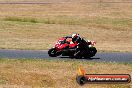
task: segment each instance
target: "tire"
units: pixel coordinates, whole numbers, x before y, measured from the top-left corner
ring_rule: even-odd
[[[94,55],[98,52],[97,51],[95,47],[91,47],[90,50],[90,57],[96,56]]]
[[[80,75],[81,76],[77,76],[76,79],[77,83],[80,85],[84,85],[86,82],[86,78],[84,76]]]
[[[48,55],[51,57],[56,57],[57,56],[56,53],[56,49],[55,48],[51,48],[50,50],[49,48]]]

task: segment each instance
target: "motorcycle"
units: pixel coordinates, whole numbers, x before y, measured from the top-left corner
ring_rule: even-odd
[[[66,56],[78,58],[90,58],[94,56],[95,56],[95,55],[97,52],[96,48],[93,46],[97,43],[94,41],[87,41],[83,38],[82,38],[80,43],[79,44],[75,43],[72,42],[72,38],[71,36],[67,36],[65,37],[59,38],[55,44],[55,46],[53,48],[49,49],[48,54],[50,57],[56,57],[62,55],[62,56]]]

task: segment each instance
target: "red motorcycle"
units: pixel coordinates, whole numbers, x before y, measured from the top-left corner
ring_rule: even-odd
[[[71,36],[67,36],[65,37],[59,38],[57,42],[56,42],[54,47],[50,49],[49,50],[48,52],[49,56],[54,57],[61,56],[59,55],[72,57],[79,58],[89,58],[95,56],[95,55],[97,52],[96,48],[93,46],[97,43],[93,41],[87,41],[83,39],[85,38],[82,38],[80,43],[79,44],[75,43],[72,42],[72,38]],[[77,51],[78,53],[76,56]]]

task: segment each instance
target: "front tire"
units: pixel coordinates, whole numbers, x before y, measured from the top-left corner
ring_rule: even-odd
[[[94,55],[98,52],[97,51],[95,47],[91,47],[90,50],[90,57],[96,56]]]
[[[56,49],[55,48],[51,48],[50,50],[49,48],[48,55],[51,57],[56,57],[57,56],[56,53]]]

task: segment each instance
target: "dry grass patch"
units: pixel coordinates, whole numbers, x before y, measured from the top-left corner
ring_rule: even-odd
[[[0,70],[1,68],[0,77],[0,85],[1,87],[5,87],[7,86],[11,88],[14,88],[13,86],[17,86],[15,88],[28,87],[38,88],[39,87],[44,87],[62,88],[77,88],[81,87],[77,84],[75,79],[77,74],[78,68],[79,66],[83,66],[86,70],[88,74],[128,74],[132,75],[132,64],[130,63],[119,63],[97,62],[99,63],[89,61],[73,60],[61,60],[57,59],[53,60],[47,59],[45,60],[41,59],[35,60],[37,59],[11,59],[13,60],[7,59],[0,59]],[[132,86],[131,82],[130,84],[101,84],[103,85],[97,84],[90,84],[82,86],[82,88],[88,88],[86,87],[95,88],[118,88],[131,88]]]
[[[5,49],[44,49],[48,49],[53,46],[54,42],[60,37],[68,35],[72,35],[71,34],[76,32],[80,34],[81,36],[91,40],[93,40],[97,41],[97,45],[96,46],[99,51],[123,51],[123,52],[127,51],[131,52],[132,50],[131,44],[132,40],[131,38],[132,34],[131,30],[129,26],[124,28],[119,26],[112,27],[107,25],[102,25],[89,23],[88,25],[90,26],[84,25],[78,25],[52,24],[38,23],[26,22],[8,21],[1,21],[0,32],[0,37],[1,35],[0,42],[0,48]]]
[[[69,0],[70,3],[65,3],[57,4],[59,3],[47,4],[20,4],[0,5],[0,48],[3,49],[48,49],[53,46],[54,42],[55,41],[60,37],[67,35],[71,35],[71,34],[76,32],[85,37],[88,39],[97,41],[97,46],[96,46],[99,51],[107,51],[132,52],[132,28],[132,4],[130,3],[87,3],[87,2],[92,0]],[[50,2],[55,2],[53,0]],[[60,0],[55,1],[60,2]]]

